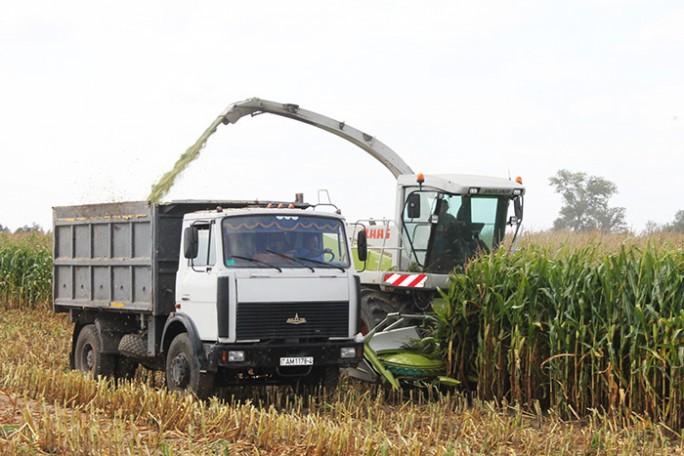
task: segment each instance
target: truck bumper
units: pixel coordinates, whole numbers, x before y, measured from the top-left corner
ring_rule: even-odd
[[[363,358],[363,343],[352,340],[344,340],[310,343],[286,344],[266,344],[262,343],[246,344],[214,344],[208,347],[209,370],[215,370],[219,368],[241,370],[253,368],[273,370],[285,367],[314,366],[324,366],[355,367]]]

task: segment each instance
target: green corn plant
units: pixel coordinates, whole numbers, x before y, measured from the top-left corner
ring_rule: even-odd
[[[51,298],[51,277],[52,271],[51,236],[40,233],[27,233],[23,235],[13,234],[1,234],[0,239],[0,299],[3,305],[10,307],[26,307],[47,306]]]
[[[552,407],[569,416],[594,410],[619,413],[628,418],[633,413],[644,413],[678,428],[684,424],[684,412],[681,405],[684,385],[684,304],[684,250],[665,248],[652,244],[641,247],[624,245],[609,251],[594,243],[580,248],[555,248],[529,246],[511,255],[497,253],[471,261],[462,274],[454,275],[450,286],[432,306],[440,322],[435,335],[442,347],[449,347],[445,354],[449,374],[483,399],[496,399]]]

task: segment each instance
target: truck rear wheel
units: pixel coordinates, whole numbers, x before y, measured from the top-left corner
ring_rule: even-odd
[[[102,353],[102,344],[95,325],[90,324],[83,327],[79,333],[74,350],[74,367],[78,370],[91,374],[94,379],[100,376],[110,376],[114,375],[116,368],[116,359],[114,355]]]
[[[187,333],[181,333],[174,338],[169,348],[166,360],[166,378],[167,388],[172,391],[181,391],[192,390],[199,399],[205,399],[213,392],[214,386],[214,374],[209,372],[203,373],[200,370],[200,364],[198,359],[194,355],[192,348],[192,344]]]

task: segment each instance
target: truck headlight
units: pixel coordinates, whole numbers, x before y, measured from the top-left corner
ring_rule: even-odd
[[[343,347],[342,349],[341,347],[340,357],[343,358],[352,358],[356,357],[356,348],[354,347]]]
[[[243,351],[229,351],[228,354],[228,361],[231,362],[244,362],[245,360],[245,352]]]

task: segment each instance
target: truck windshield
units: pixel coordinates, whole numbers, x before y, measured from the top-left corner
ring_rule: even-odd
[[[420,194],[421,202],[421,213],[419,218],[409,219],[405,210],[404,217],[404,246],[412,251],[411,257],[429,271],[440,273],[449,273],[455,268],[462,268],[466,261],[480,252],[487,252],[497,248],[504,236],[508,202],[508,197],[479,195],[457,195],[423,190]]]
[[[249,268],[349,268],[349,257],[343,223],[337,219],[314,216],[249,215],[224,218],[222,222],[224,264],[228,267]]]

